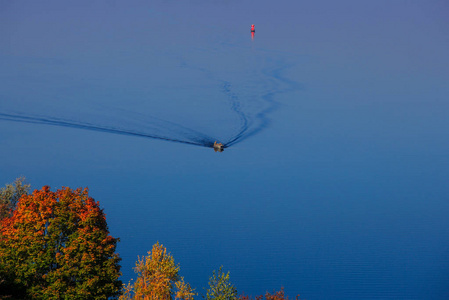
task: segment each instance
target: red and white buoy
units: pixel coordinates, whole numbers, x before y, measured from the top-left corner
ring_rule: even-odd
[[[251,26],[251,32],[254,33],[255,31],[255,26],[253,23]]]

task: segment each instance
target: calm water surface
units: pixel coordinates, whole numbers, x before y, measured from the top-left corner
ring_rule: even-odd
[[[36,116],[122,131],[122,135],[65,127],[0,120],[0,183],[8,183],[23,174],[34,187],[88,186],[91,194],[104,207],[112,235],[119,238],[124,283],[133,277],[133,263],[159,241],[172,252],[186,280],[202,294],[212,270],[224,266],[240,293],[256,295],[284,287],[288,296],[299,294],[306,299],[449,299],[449,262],[449,173],[448,144],[449,48],[447,14],[449,8],[444,1],[358,1],[299,3],[292,1],[154,1],[150,4],[111,2],[92,4],[84,1],[75,4],[20,2],[0,3],[0,113]],[[208,148],[131,136],[136,132],[182,140],[205,136],[227,142],[240,134],[239,141],[220,154]],[[252,40],[249,25],[256,24],[256,34]]]

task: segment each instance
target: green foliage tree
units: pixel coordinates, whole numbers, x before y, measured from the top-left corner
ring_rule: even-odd
[[[217,273],[214,269],[212,277],[211,276],[209,280],[209,289],[207,290],[206,299],[211,300],[215,299],[218,300],[234,300],[238,299],[237,294],[237,290],[230,281],[229,277],[229,272],[224,273],[221,266]]]
[[[23,299],[105,299],[118,296],[121,288],[119,258],[115,251],[118,240],[109,235],[105,215],[97,202],[88,196],[88,190],[79,188],[75,190],[64,188],[53,192],[46,186],[40,190],[36,190],[30,195],[23,195],[18,201],[17,206],[11,217],[4,218],[1,222],[0,233],[0,268],[3,272],[4,281],[0,289],[0,293],[14,296]]]
[[[169,300],[174,299],[192,300],[195,293],[188,283],[185,283],[183,277],[179,277],[179,265],[175,264],[173,256],[169,253],[165,247],[157,242],[153,247],[146,257],[138,258],[135,269],[138,276],[134,284],[129,283],[124,289],[123,294],[119,299],[126,300],[132,299],[157,300]]]
[[[0,220],[1,220],[12,215],[12,212],[16,206],[17,202],[21,196],[28,194],[31,185],[23,183],[26,181],[25,180],[24,176],[16,179],[13,183],[7,185],[3,188],[0,189]]]

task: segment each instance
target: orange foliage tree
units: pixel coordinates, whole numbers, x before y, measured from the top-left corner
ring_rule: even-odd
[[[0,294],[7,294],[17,297],[37,299],[106,299],[118,296],[122,284],[119,278],[120,274],[119,257],[115,252],[118,239],[111,237],[109,233],[104,212],[94,200],[88,196],[88,190],[79,188],[75,190],[65,187],[53,193],[47,185],[40,190],[36,190],[30,195],[25,195],[20,198],[12,216],[2,219],[0,229],[0,270],[2,270],[3,283],[0,287]]]
[[[134,284],[129,283],[124,289],[123,295],[119,299],[126,300],[134,299],[153,300],[169,300],[174,299],[192,300],[195,293],[188,283],[185,283],[183,277],[179,277],[179,265],[176,265],[172,256],[163,245],[156,243],[146,257],[138,258],[135,269],[138,276]]]
[[[266,292],[267,293],[263,296],[264,295],[256,296],[254,299],[257,300],[289,300],[289,297],[285,295],[284,288],[280,288],[282,289],[280,291],[276,291],[272,293]],[[241,295],[243,296],[240,296],[239,300],[252,300],[253,298],[250,297],[245,295]],[[300,295],[296,295],[296,300],[300,300]]]

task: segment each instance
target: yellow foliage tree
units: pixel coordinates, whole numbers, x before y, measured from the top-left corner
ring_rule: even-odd
[[[175,264],[173,256],[169,253],[165,247],[157,242],[153,247],[146,257],[139,258],[134,269],[138,276],[134,284],[130,283],[123,289],[123,295],[119,298],[122,300],[142,299],[147,300],[170,300],[174,299],[193,300],[193,296],[196,295],[188,283],[185,283],[183,277],[179,277],[179,265]]]

